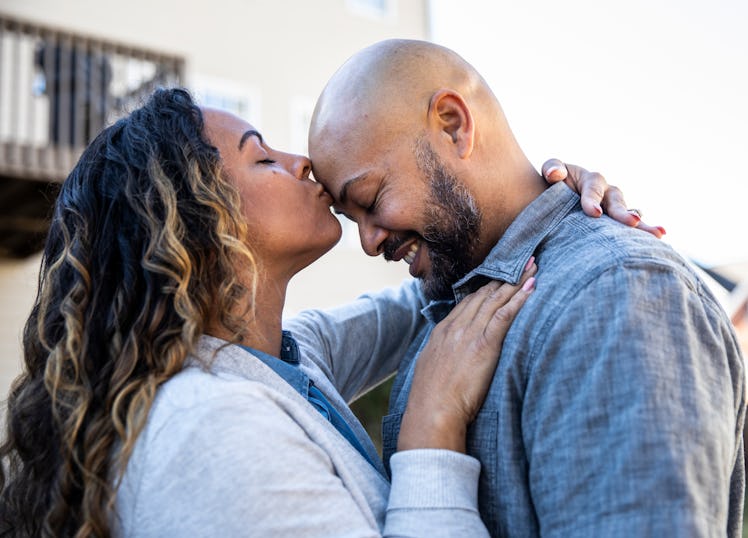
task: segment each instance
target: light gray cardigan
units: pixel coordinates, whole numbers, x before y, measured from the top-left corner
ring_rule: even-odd
[[[356,394],[392,373],[414,333],[423,325],[419,311],[423,301],[415,285],[409,282],[401,288],[363,297],[351,305],[326,312],[311,311],[286,324],[298,341],[302,368],[348,422],[364,448],[373,454],[379,468],[372,467],[350,443],[299,394],[272,370],[240,348],[204,335],[184,370],[161,386],[123,477],[116,501],[115,536],[266,536],[321,537],[416,536],[487,536],[477,510],[477,483],[481,464],[469,456],[445,450],[414,450],[397,453],[392,459],[392,485],[385,479],[374,446],[345,403]],[[348,357],[345,349],[360,348],[362,338],[370,339],[371,356]]]

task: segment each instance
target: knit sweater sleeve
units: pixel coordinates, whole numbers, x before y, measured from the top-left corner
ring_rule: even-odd
[[[297,537],[455,536],[457,531],[466,536],[487,535],[477,511],[476,491],[480,464],[470,456],[442,450],[412,450],[393,457],[393,484],[388,500],[386,482],[382,479],[380,506],[387,506],[383,514],[371,509],[377,502],[361,502],[361,491],[377,490],[352,488],[345,485],[373,478],[355,465],[345,467],[320,435],[301,424],[285,405],[261,391],[254,394],[212,399],[195,408],[183,409],[171,414],[156,431],[148,432],[136,457],[136,503],[130,503],[130,512],[122,515],[124,536],[282,536]]]

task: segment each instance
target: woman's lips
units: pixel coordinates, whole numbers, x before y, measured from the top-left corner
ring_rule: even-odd
[[[318,187],[319,197],[325,201],[325,202],[328,206],[332,206],[334,202],[333,198],[332,197],[329,193],[324,187],[324,186],[318,183],[317,185]]]

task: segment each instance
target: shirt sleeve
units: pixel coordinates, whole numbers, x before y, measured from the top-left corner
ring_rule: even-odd
[[[384,535],[371,514],[364,513],[354,496],[362,493],[347,490],[328,453],[309,436],[278,403],[260,395],[256,397],[232,397],[231,402],[221,399],[208,402],[198,410],[187,410],[169,420],[148,445],[148,462],[143,471],[138,494],[138,508],[132,526],[137,536],[242,536],[305,537],[454,536],[453,529],[467,530],[466,536],[482,536],[486,534],[477,512],[476,497],[479,463],[471,457],[447,451],[411,451],[400,459],[391,498],[397,504],[386,515]]]
[[[398,288],[389,288],[376,293],[366,294],[349,304],[326,310],[307,310],[295,317],[284,321],[285,329],[290,330],[305,353],[317,363],[346,401],[350,402],[359,394],[376,385],[395,372],[398,366],[418,332],[425,329],[427,322],[420,312],[426,303],[419,284],[416,280],[408,280]]]
[[[581,290],[576,289],[560,304],[565,304],[533,346],[522,413],[523,438],[527,453],[531,493],[542,533],[547,536],[724,536],[730,527],[729,506],[744,500],[731,498],[731,483],[742,470],[742,447],[740,436],[744,414],[744,382],[742,360],[726,317],[698,284],[664,267],[620,267],[608,270]]]

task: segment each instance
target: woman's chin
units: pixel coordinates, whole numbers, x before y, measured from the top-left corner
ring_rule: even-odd
[[[308,255],[298,264],[297,269],[294,273],[297,273],[302,270],[311,265],[321,258],[327,253],[340,241],[342,234],[339,227],[338,229],[338,233],[329,237],[329,241],[322,243],[318,246],[316,246],[308,251]]]
[[[315,261],[331,250],[340,240],[342,236],[342,227],[338,219],[333,216],[334,223],[330,228],[329,233],[326,229],[324,236],[328,240],[323,244],[318,256],[312,261]]]

